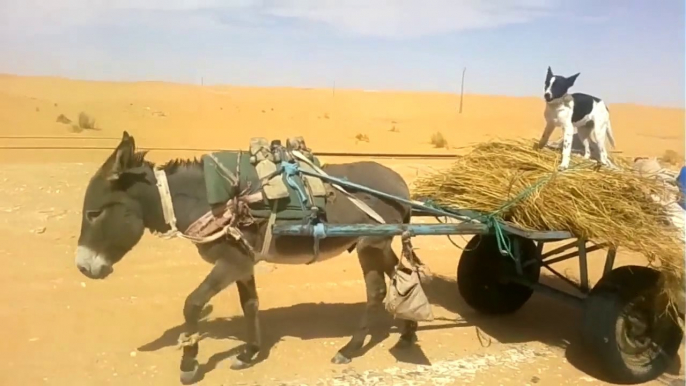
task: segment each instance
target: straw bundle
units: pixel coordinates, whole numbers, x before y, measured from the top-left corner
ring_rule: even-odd
[[[527,140],[486,142],[475,146],[471,152],[461,157],[449,168],[420,177],[413,185],[413,198],[417,200],[429,199],[442,206],[475,210],[486,213],[493,213],[511,203],[497,215],[507,222],[525,229],[544,231],[554,230],[565,231],[597,243],[603,242],[645,254],[650,264],[663,272],[670,298],[676,300],[679,292],[684,286],[684,245],[682,231],[672,224],[666,202],[675,200],[676,188],[661,180],[642,177],[631,171],[626,160],[615,158],[611,160],[620,170],[598,169],[595,161],[573,156],[568,171],[556,172],[561,157],[560,152],[547,149],[535,150],[533,141]],[[515,202],[509,201],[526,191],[528,195]]]

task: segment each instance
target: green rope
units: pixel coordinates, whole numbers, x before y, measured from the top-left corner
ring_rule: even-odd
[[[474,217],[472,220],[476,220],[486,224],[489,229],[491,229],[496,237],[498,248],[501,254],[510,256],[512,259],[516,259],[513,254],[509,236],[507,237],[501,223],[502,218],[501,214],[529,196],[543,185],[549,182],[556,173],[554,172],[542,177],[532,185],[528,187],[511,199],[506,202],[493,212]],[[447,210],[438,205],[430,199],[423,202],[425,206],[443,210]],[[581,166],[580,163],[565,170],[570,170]],[[562,171],[558,173],[564,173]]]
[[[502,220],[501,214],[519,202],[525,199],[538,189],[543,185],[549,182],[557,173],[553,172],[541,178],[533,184],[505,203],[495,211],[480,217],[479,220],[485,222],[495,235],[499,250],[501,254],[510,256],[512,259],[516,259],[513,255],[509,236],[507,238],[502,228],[502,224],[500,220]],[[580,166],[582,164],[578,164],[558,173],[562,173]]]

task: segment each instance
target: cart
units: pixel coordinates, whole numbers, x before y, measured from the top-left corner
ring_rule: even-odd
[[[562,300],[583,310],[581,325],[583,340],[590,356],[594,356],[606,372],[608,379],[621,383],[642,383],[661,376],[672,363],[681,345],[683,331],[679,322],[684,316],[676,311],[664,313],[666,301],[658,289],[660,274],[657,270],[643,266],[626,266],[614,267],[616,248],[603,244],[593,244],[570,233],[557,231],[538,232],[521,229],[497,219],[491,222],[474,221],[484,215],[470,210],[437,207],[428,203],[400,198],[324,174],[300,170],[302,174],[315,176],[328,182],[407,204],[413,208],[413,216],[428,216],[458,220],[458,223],[420,224],[320,224],[273,225],[272,234],[279,236],[301,236],[314,238],[316,246],[319,239],[326,237],[401,236],[406,241],[415,236],[462,235],[473,235],[462,252],[457,268],[457,286],[460,294],[469,306],[482,313],[494,315],[510,314],[520,309],[535,291]],[[601,249],[608,249],[602,277],[594,286],[589,284],[587,253]],[[582,295],[574,295],[540,283],[538,278],[543,267],[577,290]],[[552,264],[578,257],[581,282],[575,283],[553,269]],[[545,243],[565,241],[569,243],[543,253]],[[404,247],[410,246],[409,242],[403,242]]]

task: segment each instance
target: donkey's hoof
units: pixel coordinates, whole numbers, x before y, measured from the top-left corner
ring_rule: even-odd
[[[233,370],[240,370],[245,369],[252,366],[253,365],[249,362],[244,361],[237,357],[235,358],[234,358],[230,367]]]
[[[335,364],[349,364],[351,361],[352,360],[348,358],[339,352],[337,352],[333,358],[331,360],[332,363]]]
[[[197,377],[199,368],[198,362],[194,360],[186,364],[187,363],[182,363],[180,374],[180,380],[183,385],[188,385],[192,384],[197,381]]]
[[[413,333],[411,334],[405,335],[401,335],[395,346],[396,348],[403,349],[409,348],[413,346],[417,343],[418,339],[417,335]]]

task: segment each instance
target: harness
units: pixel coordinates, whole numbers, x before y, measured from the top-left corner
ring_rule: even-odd
[[[253,220],[250,214],[249,204],[263,202],[264,196],[261,190],[251,194],[242,192],[221,207],[209,211],[195,221],[184,232],[178,229],[166,172],[158,167],[153,170],[156,180],[156,185],[160,198],[165,224],[169,226],[170,230],[163,232],[151,232],[155,235],[164,239],[181,238],[188,240],[196,244],[203,244],[212,242],[226,236],[230,236],[235,240],[241,243],[254,257],[255,251],[244,238],[240,228],[252,224]],[[295,183],[294,178],[301,174],[298,164],[294,162],[289,162],[287,154],[302,162],[321,176],[329,175],[316,165],[298,150],[280,148],[280,162],[276,171],[268,179],[283,174],[289,186],[296,190],[300,199],[300,203],[304,207],[314,208],[311,216],[305,219],[313,226],[314,232],[313,258],[308,264],[316,262],[319,256],[319,244],[320,240],[327,237],[324,225],[319,219],[316,206],[311,205],[310,199],[311,195],[304,191]],[[365,203],[348,192],[338,184],[332,183],[333,188],[339,191],[359,209],[377,222],[384,224],[384,219]],[[261,254],[266,255],[271,245],[272,237],[272,228],[276,220],[276,214],[273,209],[267,223]],[[238,169],[235,174],[224,168],[217,162],[218,167],[222,168],[222,176],[232,183],[238,189],[240,171]]]

